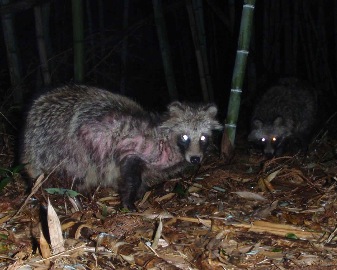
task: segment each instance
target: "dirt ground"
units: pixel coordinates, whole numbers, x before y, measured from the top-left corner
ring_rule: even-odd
[[[9,179],[8,184],[1,188],[0,215],[0,269],[190,269],[337,269],[336,183],[337,169],[336,142],[321,135],[310,147],[307,155],[285,156],[265,161],[261,155],[247,151],[245,147],[237,148],[233,159],[228,163],[216,156],[210,156],[197,172],[172,179],[153,189],[137,204],[139,212],[131,213],[119,208],[119,198],[113,190],[98,188],[90,198],[62,189],[62,180],[49,175],[37,180],[30,195],[25,192],[25,185],[16,170],[2,166],[1,183]],[[2,165],[13,156],[3,143]],[[56,189],[45,190],[48,186]]]

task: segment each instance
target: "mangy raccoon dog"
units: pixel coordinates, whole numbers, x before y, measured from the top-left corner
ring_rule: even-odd
[[[151,184],[151,180],[156,183],[172,172],[180,169],[189,163],[194,164],[199,164],[209,143],[212,131],[222,128],[216,119],[217,109],[213,104],[201,105],[189,105],[178,102],[171,103],[168,107],[168,112],[161,117],[156,116],[144,111],[140,105],[127,98],[101,89],[84,86],[64,86],[56,89],[38,98],[33,104],[28,114],[24,136],[22,162],[27,164],[27,171],[30,177],[37,177],[43,172],[50,172],[54,170],[59,173],[64,173],[70,178],[82,180],[84,188],[89,189],[98,185],[111,186],[119,192],[121,198],[122,206],[132,210],[136,209],[134,203]]]
[[[285,150],[290,152],[301,149],[306,149],[313,128],[315,123],[316,113],[316,103],[311,92],[307,89],[311,89],[305,83],[295,78],[285,78],[280,80],[278,84],[268,89],[257,104],[253,112],[251,120],[251,131],[247,139],[262,147],[264,153],[268,158],[281,155]]]

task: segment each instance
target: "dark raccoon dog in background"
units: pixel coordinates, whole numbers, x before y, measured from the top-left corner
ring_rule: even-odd
[[[248,137],[248,140],[261,148],[266,157],[270,158],[274,156],[279,156],[286,152],[293,153],[302,149],[306,149],[308,145],[312,131],[314,127],[316,118],[316,102],[313,96],[312,89],[304,82],[295,78],[284,78],[279,81],[278,84],[268,89],[256,105],[251,118],[251,131]]]
[[[189,105],[175,101],[169,105],[167,113],[161,116],[157,116],[147,112],[138,104],[126,97],[100,89],[91,87],[74,85],[61,87],[43,95],[36,99],[28,114],[24,134],[23,148],[21,161],[27,164],[27,172],[33,179],[44,172],[50,172],[54,170],[59,173],[64,173],[69,177],[83,181],[82,188],[89,189],[99,185],[112,187],[118,191],[121,198],[122,206],[135,211],[135,201],[140,198],[149,186],[159,183],[173,173],[181,170],[188,164],[200,164],[211,138],[212,130],[217,130],[222,128],[216,119],[217,109],[214,104],[198,105]]]

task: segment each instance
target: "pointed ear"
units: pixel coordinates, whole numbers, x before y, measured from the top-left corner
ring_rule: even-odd
[[[217,105],[212,104],[208,104],[204,106],[203,109],[205,112],[205,117],[209,119],[212,131],[213,130],[222,130],[223,128],[223,126],[217,121],[216,117],[218,110],[216,106]]]
[[[215,118],[217,114],[218,110],[216,106],[217,105],[211,104],[207,104],[204,108],[205,111],[207,115],[211,118]]]
[[[259,119],[254,119],[252,123],[252,128],[255,129],[259,129],[263,127],[263,122]]]
[[[276,118],[275,119],[273,123],[274,126],[277,127],[281,126],[283,123],[283,118],[280,116],[279,116]]]
[[[183,114],[184,113],[184,109],[183,104],[177,101],[175,101],[170,104],[169,104],[167,108],[168,108],[168,113],[169,111],[170,116],[178,116]]]

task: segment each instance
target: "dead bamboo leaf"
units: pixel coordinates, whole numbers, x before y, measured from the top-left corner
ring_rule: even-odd
[[[173,198],[176,194],[177,193],[169,193],[161,197],[155,199],[155,201],[159,203],[165,200],[169,200]]]
[[[282,169],[280,169],[276,171],[272,173],[271,173],[265,178],[263,177],[259,178],[258,183],[258,185],[261,189],[263,191],[275,192],[275,190],[271,182],[281,170]]]
[[[160,218],[161,219],[165,219],[172,218],[173,216],[173,215],[166,211],[161,211],[160,213],[156,213],[153,209],[147,209],[146,211],[142,213],[134,212],[128,213],[128,215],[137,216],[141,216],[148,219],[156,219]]]
[[[14,215],[12,218],[15,218],[22,210],[28,202],[31,197],[36,193],[39,188],[43,183],[44,178],[44,174],[41,174],[37,179],[34,184],[31,192],[27,197],[24,202]],[[46,179],[44,180],[47,180],[49,176],[49,174]]]
[[[201,223],[205,226],[207,227],[211,227],[211,220],[202,219],[198,218],[182,217],[177,217],[177,220],[180,220],[190,222],[197,223]]]
[[[261,208],[257,209],[253,215],[256,218],[265,218],[270,215],[272,211],[273,211],[277,208],[278,204],[279,201],[277,200],[271,204]]]
[[[203,187],[201,184],[193,183],[188,189],[188,193],[192,193],[200,191]]]
[[[10,215],[6,215],[1,218],[0,219],[0,224],[6,223],[12,216],[12,214],[8,214]]]
[[[268,175],[266,179],[265,180],[265,181],[270,182],[274,179],[281,170],[281,169],[278,170]]]
[[[154,237],[153,242],[151,247],[155,250],[158,246],[159,240],[160,239],[163,227],[163,225],[161,219],[159,219],[159,223]]]
[[[148,199],[152,192],[151,191],[147,191],[140,202],[139,201],[138,205],[140,208]]]
[[[55,211],[50,202],[48,198],[47,216],[49,233],[50,237],[51,245],[53,253],[53,254],[57,254],[65,251],[64,246],[64,240],[62,234],[61,224],[56,212]]]
[[[42,257],[45,259],[50,257],[51,256],[51,252],[50,247],[47,241],[44,236],[42,231],[40,227],[39,247],[41,252]],[[51,264],[50,263],[50,262],[51,261],[47,260],[43,262],[47,265]]]
[[[231,192],[238,195],[239,197],[249,200],[266,201],[267,199],[259,194],[251,192],[243,191],[240,191],[236,192]]]

